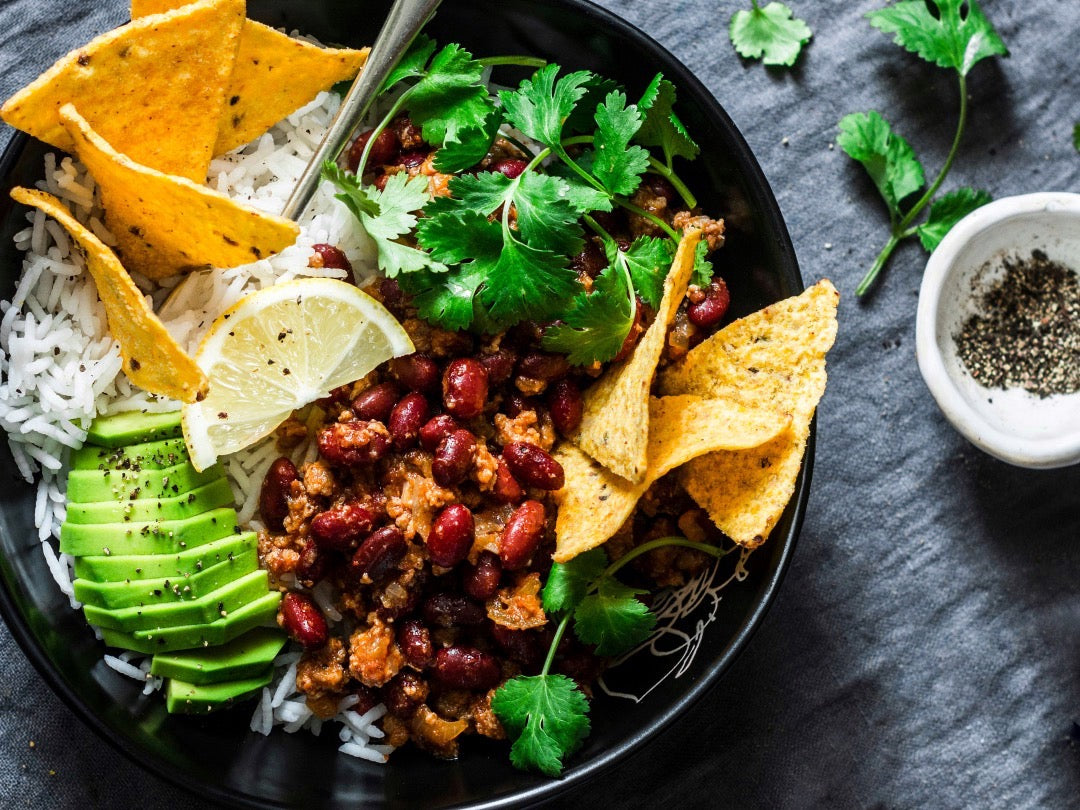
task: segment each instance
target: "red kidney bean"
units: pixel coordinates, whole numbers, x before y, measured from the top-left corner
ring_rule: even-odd
[[[307,649],[319,648],[326,643],[328,636],[327,623],[321,611],[309,595],[297,592],[288,592],[282,599],[280,610],[281,625],[291,637]]]
[[[580,424],[583,416],[583,399],[578,385],[572,380],[565,378],[555,383],[548,397],[548,409],[555,427],[562,435],[567,435],[574,431]]]
[[[368,388],[359,394],[351,403],[351,409],[356,419],[377,420],[387,424],[394,406],[400,396],[400,392],[397,386],[391,382],[383,382]]]
[[[492,621],[491,626],[492,636],[510,659],[527,667],[536,667],[542,662],[546,650],[542,643],[544,638],[541,633],[528,630],[512,630]]]
[[[379,282],[379,296],[384,304],[391,309],[399,308],[403,302],[404,295],[396,279],[384,278]]]
[[[419,676],[413,672],[407,670],[399,672],[384,688],[383,693],[384,701],[390,714],[400,718],[407,719],[413,716],[421,705],[426,702],[429,692],[429,685]]]
[[[399,628],[397,635],[397,642],[406,661],[409,665],[421,671],[430,665],[434,659],[435,652],[430,632],[426,626],[417,618],[405,620]]]
[[[421,427],[419,437],[421,446],[430,452],[434,452],[442,441],[452,433],[460,428],[459,423],[452,417],[446,414],[440,414],[432,418]]]
[[[298,471],[290,459],[281,456],[272,464],[265,475],[261,489],[259,502],[261,515],[264,523],[271,531],[279,532],[284,530],[283,523],[289,512],[287,498],[291,490],[291,483],[299,479]]]
[[[382,458],[390,447],[390,438],[386,429],[380,422],[372,420],[355,420],[347,422],[332,424],[320,430],[317,441],[320,453],[329,462],[342,466],[367,466]]]
[[[641,186],[655,196],[664,198],[668,205],[672,204],[678,200],[678,193],[672,184],[665,178],[659,175],[648,173],[642,177]]]
[[[376,167],[393,163],[398,154],[400,147],[397,135],[391,128],[386,128],[376,137],[369,153],[368,161],[365,168],[369,171]],[[349,170],[355,173],[358,167],[361,156],[374,130],[369,130],[357,137],[349,149],[347,163]]]
[[[504,460],[499,459],[496,474],[496,478],[491,493],[493,499],[500,503],[506,504],[519,503],[525,496],[524,490],[513,475]]]
[[[381,172],[374,178],[373,185],[380,191],[384,191],[391,175],[390,173]]]
[[[466,557],[475,537],[475,526],[473,516],[469,508],[461,504],[451,504],[441,510],[435,519],[426,541],[429,556],[435,564],[448,568],[454,566]]]
[[[437,447],[432,464],[432,474],[436,482],[441,486],[447,487],[454,486],[464,480],[474,461],[477,445],[474,436],[467,430],[459,429],[444,438]]]
[[[514,391],[506,395],[503,401],[503,412],[512,419],[520,415],[523,411],[530,410],[536,410],[537,405],[535,401],[518,392]]]
[[[309,261],[309,266],[345,270],[351,273],[352,267],[344,252],[337,247],[326,243],[313,244],[314,255]]]
[[[475,648],[461,645],[456,645],[439,650],[435,657],[434,674],[444,684],[453,688],[472,690],[486,690],[496,686],[501,678],[501,668],[496,657]]]
[[[433,390],[438,384],[440,376],[438,365],[430,358],[421,354],[413,354],[392,359],[389,368],[391,374],[408,390],[422,392]]]
[[[583,684],[592,683],[600,674],[602,670],[601,661],[594,655],[586,650],[578,649],[571,649],[565,653],[558,659],[554,667],[557,671]]]
[[[346,550],[351,546],[352,542],[371,532],[378,515],[370,504],[357,501],[349,501],[317,514],[312,518],[309,528],[311,536],[321,547],[336,550]]]
[[[479,602],[484,602],[494,596],[499,586],[502,570],[502,565],[498,555],[486,550],[479,555],[476,566],[469,566],[466,570],[463,577],[463,588],[469,597]]]
[[[583,250],[572,259],[570,267],[579,275],[584,275],[594,279],[607,267],[608,263],[604,252],[591,240],[587,240]]]
[[[545,507],[538,501],[529,500],[521,504],[511,516],[500,535],[499,544],[499,555],[504,568],[508,570],[518,570],[525,567],[540,544],[545,526]]]
[[[487,372],[478,360],[471,358],[456,358],[448,364],[442,378],[443,399],[446,410],[456,417],[464,419],[470,419],[482,413],[488,392],[488,379]]]
[[[492,353],[480,355],[478,359],[487,372],[489,387],[493,387],[501,385],[509,379],[513,371],[516,361],[516,355],[513,351],[506,349],[500,349]]]
[[[510,179],[515,179],[521,175],[528,165],[526,161],[514,158],[507,158],[497,162],[491,167],[491,171],[500,173]]]
[[[550,491],[561,489],[565,482],[563,467],[549,453],[537,446],[527,442],[514,442],[503,447],[502,456],[516,479],[526,485]]]
[[[362,715],[380,703],[379,694],[373,689],[362,684],[357,683],[353,680],[352,693],[358,697],[358,702],[353,706],[353,710],[359,714]]]
[[[320,552],[318,545],[312,538],[303,538],[300,542],[299,558],[295,571],[296,578],[304,583],[313,585],[325,576],[327,564],[327,556]]]
[[[710,328],[718,325],[727,312],[730,302],[730,293],[725,282],[719,278],[713,278],[705,292],[705,299],[699,302],[689,305],[687,309],[687,315],[691,323],[701,328]]]
[[[420,393],[412,392],[401,399],[395,406],[391,414],[388,426],[394,445],[399,450],[404,450],[416,442],[421,428],[428,418],[430,409],[426,398]]]
[[[517,372],[519,376],[532,380],[537,380],[545,382],[550,382],[565,376],[569,371],[570,367],[565,355],[533,352],[524,356],[518,364]]]
[[[428,157],[429,152],[425,150],[415,150],[400,154],[396,163],[406,169],[419,168]]]
[[[362,576],[366,574],[372,582],[377,582],[393,572],[407,550],[407,545],[402,531],[395,526],[384,526],[371,533],[361,544],[353,556],[351,563],[353,570]]]
[[[627,359],[631,354],[645,329],[644,324],[644,311],[641,299],[637,297],[634,320],[628,333],[618,354],[613,358],[612,362],[620,362]]]
[[[448,593],[435,593],[426,599],[422,607],[422,612],[424,619],[429,625],[442,628],[473,626],[483,623],[486,618],[486,613],[481,606],[461,595]]]

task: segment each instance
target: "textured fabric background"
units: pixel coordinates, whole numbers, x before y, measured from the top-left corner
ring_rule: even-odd
[[[830,387],[820,408],[817,458],[809,511],[792,567],[775,604],[748,649],[695,712],[571,799],[581,805],[617,806],[862,807],[1066,807],[1080,802],[1080,762],[1068,729],[1080,710],[1080,468],[1040,472],[1012,468],[970,447],[943,419],[918,375],[914,351],[915,308],[925,253],[912,241],[898,251],[876,294],[859,303],[851,291],[887,236],[885,214],[863,172],[832,145],[838,119],[848,112],[878,109],[910,140],[931,173],[941,164],[952,136],[957,100],[952,75],[926,66],[869,27],[863,16],[882,0],[788,0],[816,33],[795,71],[775,71],[740,61],[726,38],[727,19],[750,0],[601,0],[602,4],[649,32],[699,74],[728,110],[760,160],[784,211],[806,280],[828,276],[842,292],[840,338],[829,359]],[[979,65],[971,78],[972,118],[948,188],[967,183],[1001,196],[1041,190],[1080,190],[1080,158],[1071,145],[1072,126],[1080,117],[1077,74],[1080,4],[1073,0],[985,0],[983,6],[1012,50],[1012,58]],[[86,729],[40,681],[4,628],[0,625],[0,791],[5,806],[79,808],[193,806],[192,797],[139,771]],[[70,49],[126,18],[122,0],[4,0],[0,5],[0,96],[6,97]]]

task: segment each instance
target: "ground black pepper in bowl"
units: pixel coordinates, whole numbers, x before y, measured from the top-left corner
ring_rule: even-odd
[[[955,338],[958,356],[975,381],[988,388],[1021,388],[1042,397],[1080,391],[1080,279],[1072,268],[1050,259],[1043,251],[1033,250],[1029,258],[1007,257],[1003,260],[1004,275],[981,294],[978,312],[967,318]],[[977,274],[974,285],[978,288],[989,267]]]

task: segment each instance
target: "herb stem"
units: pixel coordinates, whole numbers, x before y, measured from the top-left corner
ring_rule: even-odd
[[[617,571],[637,557],[659,548],[675,546],[688,548],[708,554],[718,559],[722,558],[735,549],[722,549],[710,544],[695,542],[681,536],[667,536],[650,541],[637,546],[620,558],[609,565],[591,586],[590,590],[595,590],[603,579],[613,576]]]
[[[901,231],[905,230],[934,196],[949,172],[957,154],[959,146],[966,124],[968,109],[966,78],[963,74],[959,74],[960,107],[958,123],[952,144],[944,165],[931,185],[924,194],[914,205],[898,224],[896,230]]]
[[[660,175],[666,178],[676,189],[689,209],[694,209],[697,205],[697,200],[686,185],[670,167],[649,155],[649,171]]]
[[[507,65],[538,68],[544,67],[548,64],[546,60],[538,57],[532,57],[521,55],[502,55],[478,58],[475,61],[486,67],[490,67]]]
[[[553,662],[557,649],[565,633],[573,614],[571,610],[565,614],[562,618],[556,629],[540,674],[542,677],[547,675]]]
[[[680,235],[664,221],[647,211],[625,199],[620,197],[612,197],[613,201],[621,207],[646,219],[664,231],[670,238],[676,242],[680,240]]]
[[[585,181],[589,185],[598,191],[608,195],[608,193],[596,179],[582,168],[566,153],[561,144],[553,144],[550,148],[562,161]]]
[[[357,166],[355,175],[358,179],[363,176],[368,158],[376,139],[398,113],[412,93],[415,85],[402,93],[396,100],[380,122],[375,127],[367,141]]]
[[[856,289],[856,296],[862,296],[871,287],[890,257],[893,251],[898,244],[902,236],[894,232],[891,235],[889,240],[876,258],[874,263],[860,282]]]
[[[595,140],[595,136],[589,135],[580,135],[564,139],[560,142],[563,147],[575,145],[592,144]]]

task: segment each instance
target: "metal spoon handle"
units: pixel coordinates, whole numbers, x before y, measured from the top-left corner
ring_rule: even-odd
[[[335,119],[312,156],[282,212],[283,216],[296,222],[307,207],[320,183],[321,171],[326,160],[336,160],[372,104],[385,79],[397,64],[419,31],[434,13],[442,0],[396,0],[391,9],[370,52],[368,60],[345,96]]]

